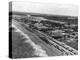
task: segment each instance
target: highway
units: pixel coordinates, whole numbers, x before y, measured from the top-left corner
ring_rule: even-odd
[[[15,20],[13,20],[12,24],[13,24],[20,30],[25,34],[29,34],[27,35],[32,34],[34,34],[32,36],[34,36],[38,37],[38,40],[33,40],[32,38],[33,42],[34,42],[41,45],[43,49],[45,49],[48,55],[51,56],[55,56],[68,55],[75,55],[76,54],[77,55],[78,54],[77,50],[76,50],[69,46],[61,42],[56,40],[49,36],[37,30],[34,30],[30,28],[26,25],[22,23],[20,23]],[[50,44],[45,43],[44,41],[39,38],[41,37],[45,38],[48,42]],[[41,43],[42,44],[39,43],[40,41]],[[31,37],[31,36],[30,36],[30,37]]]

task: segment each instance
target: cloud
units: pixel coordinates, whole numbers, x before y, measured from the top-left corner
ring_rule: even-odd
[[[78,16],[78,7],[74,5],[58,4],[46,3],[39,3],[31,2],[27,2],[23,1],[25,2],[12,2],[13,11],[27,12],[40,13],[50,14],[63,15],[77,16]]]

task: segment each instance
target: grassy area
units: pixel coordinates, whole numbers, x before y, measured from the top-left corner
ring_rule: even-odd
[[[38,57],[33,55],[34,50],[30,44],[28,43],[23,42],[26,40],[21,38],[23,37],[18,33],[16,32],[12,32],[12,58],[25,58],[34,57]]]

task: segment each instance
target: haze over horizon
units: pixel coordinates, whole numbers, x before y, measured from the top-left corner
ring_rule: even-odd
[[[32,2],[28,2],[22,1],[24,2],[20,1],[21,2],[17,1],[19,2],[13,1],[12,4],[12,11],[25,12],[29,12],[38,13],[47,14],[60,15],[74,16],[78,16],[78,7],[76,5],[72,5],[60,4],[46,3],[40,3]]]

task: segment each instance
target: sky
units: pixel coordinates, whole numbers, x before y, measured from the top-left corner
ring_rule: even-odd
[[[24,2],[20,1],[21,2],[17,1],[19,2],[14,1],[13,3],[12,1],[12,11],[26,12],[40,13],[44,14],[48,14],[59,15],[63,15],[74,16],[78,16],[78,7],[76,5],[72,5],[68,4],[69,5],[65,4],[60,4],[50,3],[46,3],[32,2],[28,2],[22,1]]]

